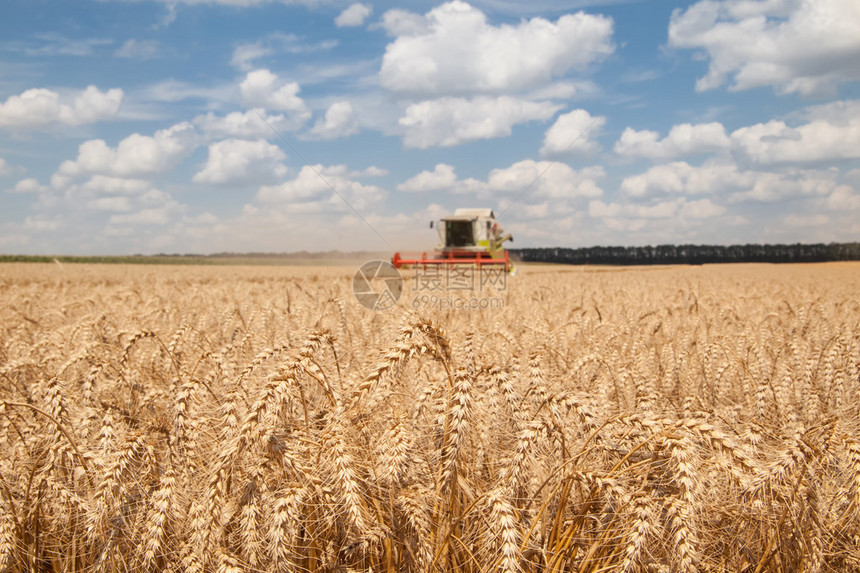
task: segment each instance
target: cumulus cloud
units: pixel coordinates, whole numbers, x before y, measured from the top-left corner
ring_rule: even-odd
[[[840,211],[844,213],[855,213],[860,215],[860,194],[853,188],[847,185],[841,185],[836,187],[827,199],[827,207],[832,210],[836,211]]]
[[[81,189],[95,193],[117,195],[141,195],[152,188],[151,182],[142,179],[106,176],[104,175],[94,175],[88,181],[81,185]]]
[[[621,216],[639,218],[668,218],[676,216],[678,210],[683,203],[683,199],[659,202],[648,205],[632,204],[623,204],[616,202],[608,204],[598,200],[590,201],[588,210],[589,214],[592,218],[616,218]]]
[[[275,132],[280,133],[297,129],[305,123],[304,117],[289,116],[282,114],[267,114],[264,109],[258,108],[242,112],[233,112],[223,116],[218,115],[212,112],[194,118],[193,123],[206,134],[218,137],[248,138],[269,138],[277,136]]]
[[[730,190],[752,185],[754,178],[753,174],[740,172],[737,166],[731,162],[712,160],[697,168],[683,161],[654,166],[643,173],[625,178],[622,182],[620,188],[623,193],[631,197],[643,197],[659,194],[671,193],[699,195],[716,193],[726,189]]]
[[[641,220],[663,220],[667,219],[698,220],[710,219],[721,215],[726,212],[726,207],[713,203],[709,198],[690,201],[685,198],[678,198],[667,201],[659,201],[646,204],[613,202],[608,204],[598,200],[590,201],[588,209],[588,213],[591,218],[608,220],[610,225],[620,229],[631,230],[644,227]]]
[[[75,181],[73,177],[54,174],[51,186],[40,185],[36,179],[21,180],[16,187],[18,192],[32,193],[36,195],[35,207],[43,214],[57,214],[58,219],[67,223],[65,227],[71,232],[81,233],[96,243],[87,242],[84,248],[114,249],[113,238],[119,236],[134,237],[135,233],[130,226],[144,225],[163,228],[158,231],[168,235],[166,226],[187,208],[180,204],[167,193],[154,187],[152,182],[144,179],[111,175],[95,174],[82,181]],[[137,239],[147,242],[142,236]],[[81,171],[77,175],[86,175]]]
[[[256,43],[242,44],[235,48],[231,61],[231,65],[243,71],[248,71],[252,70],[254,61],[260,58],[271,55],[275,52],[270,46],[265,45],[260,42],[254,42]]]
[[[324,118],[320,119],[309,132],[310,137],[325,140],[329,140],[347,137],[356,133],[359,131],[359,125],[351,104],[347,101],[342,101],[331,104],[325,114]]]
[[[409,106],[399,121],[400,126],[404,128],[404,144],[408,147],[424,148],[452,146],[481,139],[489,139],[510,135],[513,126],[521,122],[549,119],[560,107],[550,102],[535,102],[508,96],[495,97],[479,96],[472,99],[448,97],[416,103]]]
[[[25,218],[23,225],[24,229],[37,232],[38,233],[53,231],[60,229],[63,225],[59,219],[49,219],[41,217],[33,217],[29,216]]]
[[[16,184],[12,189],[6,191],[10,193],[18,193],[22,194],[27,193],[36,193],[42,191],[46,191],[47,187],[42,186],[36,178],[27,178],[19,181]]]
[[[800,214],[791,214],[786,216],[782,222],[785,225],[790,227],[803,228],[822,227],[826,225],[830,222],[830,218],[826,215],[822,214],[808,214],[804,215]]]
[[[612,42],[613,24],[610,18],[582,13],[562,15],[555,23],[539,17],[522,21],[516,25],[491,25],[484,13],[464,2],[457,0],[441,5],[422,16],[401,10],[387,11],[381,23],[395,39],[387,46],[380,72],[380,84],[387,89],[398,92],[444,95],[461,95],[481,93],[496,93],[534,88],[570,71],[582,69],[612,53],[614,49]]]
[[[755,172],[750,174],[753,180],[751,185],[732,194],[730,200],[735,203],[752,201],[771,203],[790,198],[809,196],[826,196],[833,192],[838,186],[836,179],[838,174],[838,170],[813,170],[791,169],[786,172]]]
[[[454,171],[454,167],[450,165],[441,163],[436,165],[433,171],[423,171],[397,186],[398,191],[412,192],[439,191],[450,189],[457,181],[457,177]]]
[[[107,234],[122,232],[122,228],[128,226],[159,226],[163,227],[178,217],[186,209],[167,193],[151,187],[148,191],[133,198],[130,208],[119,211],[109,217],[107,222],[109,226],[106,230]],[[113,207],[115,212],[125,205],[120,201],[113,202],[105,201],[100,204],[104,207]]]
[[[807,108],[803,114],[810,122],[792,128],[783,121],[771,121],[741,128],[732,133],[731,137],[734,143],[753,160],[765,164],[781,162],[806,162],[860,157],[860,100],[849,100]]]
[[[355,177],[359,178],[368,177],[383,177],[388,175],[389,171],[385,169],[377,167],[378,166],[371,166],[364,169],[352,171],[349,174],[350,177]]]
[[[162,173],[174,167],[180,160],[188,155],[198,146],[199,136],[190,123],[184,122],[166,129],[157,131],[153,136],[146,136],[135,133],[125,138],[114,149],[101,139],[89,140],[79,145],[77,158],[73,161],[69,160],[63,162],[55,175],[55,186],[62,186],[68,178],[91,174],[100,174],[121,177],[130,177]]]
[[[615,153],[626,156],[659,159],[673,158],[678,156],[727,150],[731,147],[731,142],[722,124],[715,122],[703,124],[682,124],[673,126],[667,136],[661,139],[658,132],[648,130],[636,131],[628,126],[614,146]]]
[[[567,199],[578,197],[600,197],[603,192],[596,181],[606,175],[602,167],[589,167],[577,171],[564,163],[543,161],[523,160],[508,167],[491,171],[486,185],[488,189],[495,192],[526,193],[552,198]]]
[[[649,198],[668,194],[725,196],[729,203],[756,202],[774,202],[790,198],[805,197],[823,197],[833,192],[838,186],[839,171],[835,168],[818,170],[793,168],[778,172],[755,170],[742,170],[734,162],[725,160],[710,160],[699,166],[694,166],[682,161],[654,166],[643,173],[625,178],[619,187],[625,196],[633,198]]]
[[[17,128],[37,128],[59,123],[64,125],[73,126],[91,123],[111,118],[117,114],[124,95],[123,90],[116,88],[103,92],[91,85],[81,92],[62,95],[54,91],[42,88],[31,89],[10,97],[0,104],[0,127]]]
[[[398,191],[409,192],[429,192],[450,191],[456,193],[471,193],[483,198],[496,198],[500,194],[512,194],[519,197],[531,196],[556,199],[571,199],[583,197],[599,197],[604,193],[596,181],[606,175],[602,167],[589,167],[577,171],[560,162],[524,160],[506,167],[492,170],[485,181],[473,178],[461,179],[457,177],[453,166],[442,163],[436,165],[433,171],[425,170],[409,179],[397,187]],[[533,204],[528,208],[536,208]]]
[[[686,200],[682,206],[679,213],[682,218],[687,219],[707,219],[719,216],[726,212],[726,207],[714,203],[709,199],[708,198],[691,201]]]
[[[741,90],[770,85],[779,93],[799,93],[803,95],[833,94],[839,84],[860,79],[860,3],[849,0],[702,0],[684,10],[678,8],[673,12],[669,27],[669,46],[705,51],[709,59],[708,73],[696,82],[696,90],[701,91],[717,88],[731,80],[730,90]]]
[[[543,145],[540,150],[542,155],[552,155],[570,152],[586,153],[599,151],[601,147],[593,138],[606,123],[606,118],[602,116],[592,117],[586,110],[578,109],[559,116],[553,125],[546,132]]]
[[[383,14],[381,21],[381,25],[390,37],[428,35],[431,30],[429,23],[429,18],[407,10],[395,8],[387,11]]]
[[[783,120],[773,120],[739,128],[727,136],[724,126],[717,122],[698,124],[681,124],[673,126],[661,140],[659,132],[626,128],[614,146],[614,151],[621,156],[642,157],[657,160],[704,153],[737,152],[756,163],[764,165],[780,163],[810,163],[860,158],[860,100],[843,100],[822,105],[810,106],[789,116],[794,126]]]
[[[278,147],[262,139],[253,141],[240,139],[229,139],[210,144],[207,163],[193,178],[193,182],[219,184],[239,184],[271,180],[282,177],[286,174],[287,169],[282,162],[287,156]]]
[[[133,205],[131,199],[128,197],[121,196],[117,197],[102,197],[88,201],[88,206],[92,209],[97,211],[116,212],[127,212],[133,210]]]
[[[441,163],[436,165],[433,171],[423,171],[397,186],[397,191],[410,192],[446,191],[452,189],[459,184],[453,166],[447,164]]]
[[[354,3],[340,13],[335,20],[336,27],[353,27],[362,25],[372,12],[372,6],[368,4]]]
[[[250,71],[240,85],[240,91],[244,102],[248,107],[291,112],[299,118],[309,119],[310,114],[304,102],[298,95],[300,88],[297,82],[287,82],[282,80],[275,74],[266,69]]]
[[[318,211],[326,209],[349,210],[344,200],[357,209],[363,209],[380,200],[386,194],[378,187],[360,183],[351,179],[348,171],[344,165],[327,166],[319,165],[304,166],[295,178],[284,182],[278,185],[262,186],[257,193],[256,199],[263,203],[285,207],[298,211]],[[246,211],[256,212],[257,207],[246,207]]]
[[[154,208],[144,209],[131,214],[112,215],[109,220],[109,224],[114,225],[138,225],[161,226],[165,225],[170,221],[171,209],[166,207]]]

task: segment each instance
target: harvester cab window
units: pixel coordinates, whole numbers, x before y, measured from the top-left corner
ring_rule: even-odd
[[[460,247],[473,246],[474,242],[472,230],[472,221],[445,221],[446,229],[445,235],[447,240],[447,246],[452,247]]]

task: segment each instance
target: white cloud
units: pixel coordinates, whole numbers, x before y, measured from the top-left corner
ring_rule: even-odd
[[[685,162],[676,162],[655,166],[643,173],[625,178],[619,187],[625,196],[639,198],[653,197],[665,194],[726,196],[729,203],[756,202],[775,202],[791,198],[806,197],[825,197],[838,187],[839,172],[836,168],[823,170],[793,168],[778,172],[739,169],[732,161],[712,159],[699,166],[693,166]]]
[[[677,9],[673,12],[669,27],[669,46],[704,50],[710,59],[708,73],[697,81],[696,90],[701,91],[717,88],[732,79],[731,90],[741,90],[771,85],[779,93],[799,93],[804,95],[833,94],[839,84],[860,79],[860,3],[852,0],[770,0],[765,2],[749,0],[702,0],[684,10]]]
[[[61,221],[67,232],[67,238],[76,234],[87,239],[82,242],[77,239],[74,244],[63,244],[61,248],[65,252],[91,252],[95,250],[102,252],[116,252],[115,237],[126,236],[134,239],[134,244],[139,245],[138,240],[149,244],[150,232],[158,233],[157,238],[171,235],[167,226],[186,209],[167,193],[155,188],[151,182],[143,179],[97,174],[79,183],[74,181],[75,177],[86,174],[79,171],[75,176],[55,174],[50,187],[40,185],[36,179],[24,179],[17,184],[18,191],[36,194],[35,208],[41,213],[35,224],[40,228],[44,227],[42,222]],[[142,236],[132,229],[136,226],[148,226],[153,230]]]
[[[129,225],[156,226],[165,226],[182,213],[184,208],[168,194],[157,189],[151,188],[146,192],[136,197],[130,209],[123,209],[124,212],[111,215],[108,220],[108,231],[112,225],[121,227]],[[124,207],[123,202],[118,200],[114,202],[104,201],[102,207]]]
[[[125,138],[115,148],[109,147],[103,139],[87,140],[79,146],[77,158],[73,161],[68,160],[63,162],[55,175],[55,186],[63,186],[68,178],[91,174],[100,174],[124,177],[156,174],[168,171],[196,148],[199,142],[199,137],[191,124],[184,122],[166,129],[157,131],[153,136],[146,136],[135,133]]]
[[[356,133],[359,131],[359,125],[351,104],[347,101],[341,101],[331,104],[325,114],[324,118],[320,119],[309,132],[309,135],[315,138],[325,140],[329,140],[347,137]]]
[[[271,55],[275,52],[271,47],[263,45],[261,42],[246,44],[241,44],[235,48],[231,61],[231,65],[242,71],[250,71],[253,67],[254,60]]]
[[[559,116],[557,120],[546,132],[543,145],[540,151],[542,155],[554,155],[569,152],[589,153],[599,151],[602,147],[591,138],[605,125],[607,119],[603,116],[592,117],[586,110],[578,109]]]
[[[604,193],[596,181],[606,175],[603,168],[598,166],[575,170],[560,162],[524,160],[505,168],[494,169],[489,173],[486,181],[471,178],[458,179],[452,165],[441,163],[436,165],[433,171],[423,171],[398,186],[398,191],[407,192],[431,192],[448,191],[461,194],[474,194],[483,199],[498,199],[498,193],[509,194],[524,201],[517,209],[539,209],[544,207],[526,203],[529,197],[537,197],[557,199],[571,199],[583,197],[599,197]],[[558,202],[554,207],[556,211],[562,207]]]
[[[340,13],[335,20],[336,27],[353,27],[362,25],[372,12],[372,6],[368,4],[354,3]]]
[[[513,126],[519,123],[535,120],[542,120],[551,117],[558,109],[558,105],[548,102],[534,102],[509,96],[493,97],[480,96],[472,99],[456,98],[449,97],[415,103],[409,106],[398,122],[404,129],[404,144],[408,147],[422,148],[451,146],[481,139],[490,139],[510,135]]]
[[[587,214],[593,219],[600,219],[607,227],[616,231],[631,232],[648,231],[650,236],[667,233],[665,227],[680,228],[687,228],[709,219],[713,219],[726,213],[727,209],[721,205],[715,204],[709,199],[690,201],[683,197],[667,201],[659,201],[646,204],[613,202],[608,204],[598,200],[590,201]]]
[[[127,212],[132,210],[133,208],[132,202],[129,197],[119,196],[120,197],[113,196],[115,197],[102,197],[91,200],[88,204],[90,208],[97,211],[118,212]]]
[[[620,155],[658,159],[666,159],[684,155],[727,150],[731,147],[731,142],[722,124],[715,122],[703,124],[681,124],[673,126],[667,136],[661,140],[658,132],[647,130],[637,131],[628,126],[614,146],[614,151]]]
[[[656,159],[669,159],[684,155],[720,152],[739,151],[755,162],[761,164],[788,163],[806,163],[860,158],[860,100],[844,100],[816,106],[810,106],[791,115],[792,119],[806,122],[793,127],[781,119],[739,128],[728,136],[723,125],[717,122],[698,124],[681,124],[673,126],[666,137],[660,139],[659,132],[647,130],[638,131],[630,127],[626,128],[613,148],[618,155]]]
[[[109,224],[114,225],[166,225],[170,220],[170,209],[166,208],[152,208],[148,209],[144,209],[134,213],[119,215],[112,215],[109,220]]]
[[[351,171],[349,175],[352,177],[362,178],[363,177],[383,177],[388,175],[389,171],[385,169],[375,166],[371,166],[362,170],[355,171]]]
[[[150,59],[158,56],[159,44],[156,40],[144,40],[140,41],[133,39],[129,39],[119,48],[114,53],[115,56],[123,58],[136,59]]]
[[[588,212],[592,218],[611,218],[618,217],[622,211],[622,206],[618,203],[610,203],[608,204],[598,200],[594,200],[589,203]]]
[[[254,141],[238,139],[229,139],[214,143],[209,146],[209,156],[206,164],[193,178],[193,182],[219,184],[239,184],[272,180],[286,175],[287,169],[282,162],[287,156],[278,147],[262,139]]]
[[[560,80],[541,86],[528,92],[528,98],[535,100],[549,99],[554,100],[569,100],[577,96],[584,96],[596,94],[599,90],[595,83],[589,80],[577,80],[576,82],[570,81]]]
[[[105,176],[106,175],[94,175],[85,183],[81,185],[81,189],[89,192],[98,193],[120,195],[140,195],[152,188],[151,182],[141,179]]]
[[[244,103],[250,107],[291,112],[300,118],[308,119],[311,115],[304,102],[298,95],[300,88],[297,82],[284,82],[275,74],[266,69],[260,69],[249,72],[239,86]]]
[[[312,43],[307,43],[295,34],[286,34],[277,32],[268,35],[256,42],[240,44],[235,47],[231,61],[231,65],[242,71],[251,71],[254,67],[254,62],[259,59],[276,54],[304,54],[332,49],[338,45],[338,40],[325,40]]]
[[[0,127],[21,128],[43,127],[56,123],[73,126],[96,122],[115,117],[123,99],[123,90],[116,88],[103,92],[93,85],[80,92],[63,96],[51,90],[40,88],[27,90],[20,94],[11,96],[4,102],[0,104]]]
[[[516,25],[494,26],[488,23],[484,13],[464,2],[457,0],[443,4],[422,16],[400,10],[386,12],[381,23],[396,39],[387,46],[380,72],[380,84],[391,91],[445,95],[488,93],[532,89],[572,70],[583,69],[613,52],[611,18],[581,13],[562,15],[555,23],[539,17],[522,21]]]
[[[382,17],[381,25],[391,37],[406,36],[416,36],[427,35],[431,33],[431,29],[428,18],[407,10],[394,8],[385,12]]]
[[[525,160],[516,163],[507,168],[496,169],[491,172],[486,185],[490,191],[523,194],[527,193],[545,197],[564,199],[579,197],[599,197],[604,193],[596,181],[606,175],[601,167],[590,167],[575,171],[566,164],[558,162]]]
[[[195,117],[193,121],[204,133],[218,137],[257,138],[268,138],[277,137],[276,133],[295,130],[305,123],[305,119],[300,116],[288,116],[283,114],[273,115],[267,114],[263,108],[249,110],[245,112],[233,112],[223,116],[218,116],[212,112]]]
[[[215,215],[209,212],[205,212],[197,216],[183,216],[183,223],[194,225],[203,225],[210,226],[215,224],[219,222],[219,218]]]
[[[17,182],[14,188],[6,191],[10,193],[34,193],[47,190],[47,188],[40,185],[37,179],[33,178],[26,178]]]
[[[397,191],[412,192],[443,191],[452,189],[457,183],[457,177],[454,171],[454,166],[441,163],[436,165],[433,171],[424,171],[397,186]]]
[[[751,172],[740,172],[735,164],[727,161],[711,160],[699,167],[695,167],[685,162],[675,162],[652,167],[644,173],[624,178],[619,189],[626,195],[632,197],[644,197],[657,194],[667,193],[699,195],[716,193],[750,187],[754,184],[755,174]]]
[[[263,203],[284,206],[295,211],[318,211],[327,209],[350,210],[344,200],[357,209],[363,209],[384,197],[384,191],[378,187],[362,184],[351,179],[345,166],[339,165],[326,167],[322,165],[307,166],[306,164],[295,178],[278,185],[261,187],[257,194],[257,200]],[[252,206],[248,210],[255,213],[256,207]]]
[[[31,238],[29,234],[19,233],[4,233],[0,230],[0,247],[8,252],[9,252],[13,249],[18,249],[27,246],[30,242]]]
[[[771,203],[794,197],[815,196],[827,196],[836,189],[838,185],[836,180],[838,173],[837,169],[825,170],[811,170],[791,169],[786,172],[759,172],[751,173],[753,184],[733,194],[730,198],[732,202],[741,202],[754,201]]]
[[[11,167],[10,167],[5,159],[1,158],[0,159],[0,176],[2,176],[9,175],[12,171]]]
[[[771,121],[741,128],[732,133],[731,137],[734,143],[755,161],[766,164],[781,162],[808,162],[826,160],[852,158],[860,158],[860,100],[849,100],[807,108],[803,114],[812,121],[797,127],[791,127],[782,121]]]
[[[790,214],[783,219],[783,224],[789,227],[803,228],[820,227],[827,225],[830,221],[829,217],[823,214],[812,214],[806,215],[794,214]]]
[[[680,208],[685,202],[682,198],[677,200],[658,202],[646,205],[636,204],[621,204],[616,202],[608,204],[598,200],[590,201],[588,210],[589,214],[592,218],[613,218],[622,217],[652,219],[664,219],[674,217],[677,215]]]
[[[827,200],[827,207],[832,210],[850,214],[853,213],[860,219],[860,193],[856,192],[853,188],[847,185],[840,185],[834,189]]]
[[[726,212],[726,208],[721,205],[714,204],[709,198],[692,201],[685,201],[679,212],[680,216],[685,219],[707,219],[719,216]]]
[[[25,230],[35,231],[39,233],[49,231],[54,231],[60,229],[62,225],[60,221],[56,219],[47,219],[40,217],[35,218],[30,216],[25,218],[23,226]]]

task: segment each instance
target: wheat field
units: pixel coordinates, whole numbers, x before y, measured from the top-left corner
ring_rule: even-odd
[[[860,571],[860,263],[811,265],[754,265],[613,269],[526,266],[506,284],[503,306],[478,310],[413,308],[409,284],[400,305],[386,312],[371,312],[357,303],[351,291],[353,268],[0,265],[0,571],[339,571],[554,572]]]

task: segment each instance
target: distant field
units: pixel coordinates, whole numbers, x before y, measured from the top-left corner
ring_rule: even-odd
[[[116,256],[52,256],[30,255],[0,255],[0,263],[44,263],[67,264],[130,264],[137,265],[144,264],[167,265],[229,265],[312,266],[316,265],[339,266],[358,265],[369,259],[390,259],[390,256],[383,253],[335,253],[302,253],[275,255],[142,255]]]
[[[351,286],[356,266],[265,266],[0,263],[0,571],[145,570],[232,571],[844,571],[860,569],[860,263],[625,268],[524,265],[504,284],[473,291],[428,291],[406,270],[402,299],[389,311],[372,312],[356,302]],[[453,308],[455,300],[493,301],[493,305]]]

